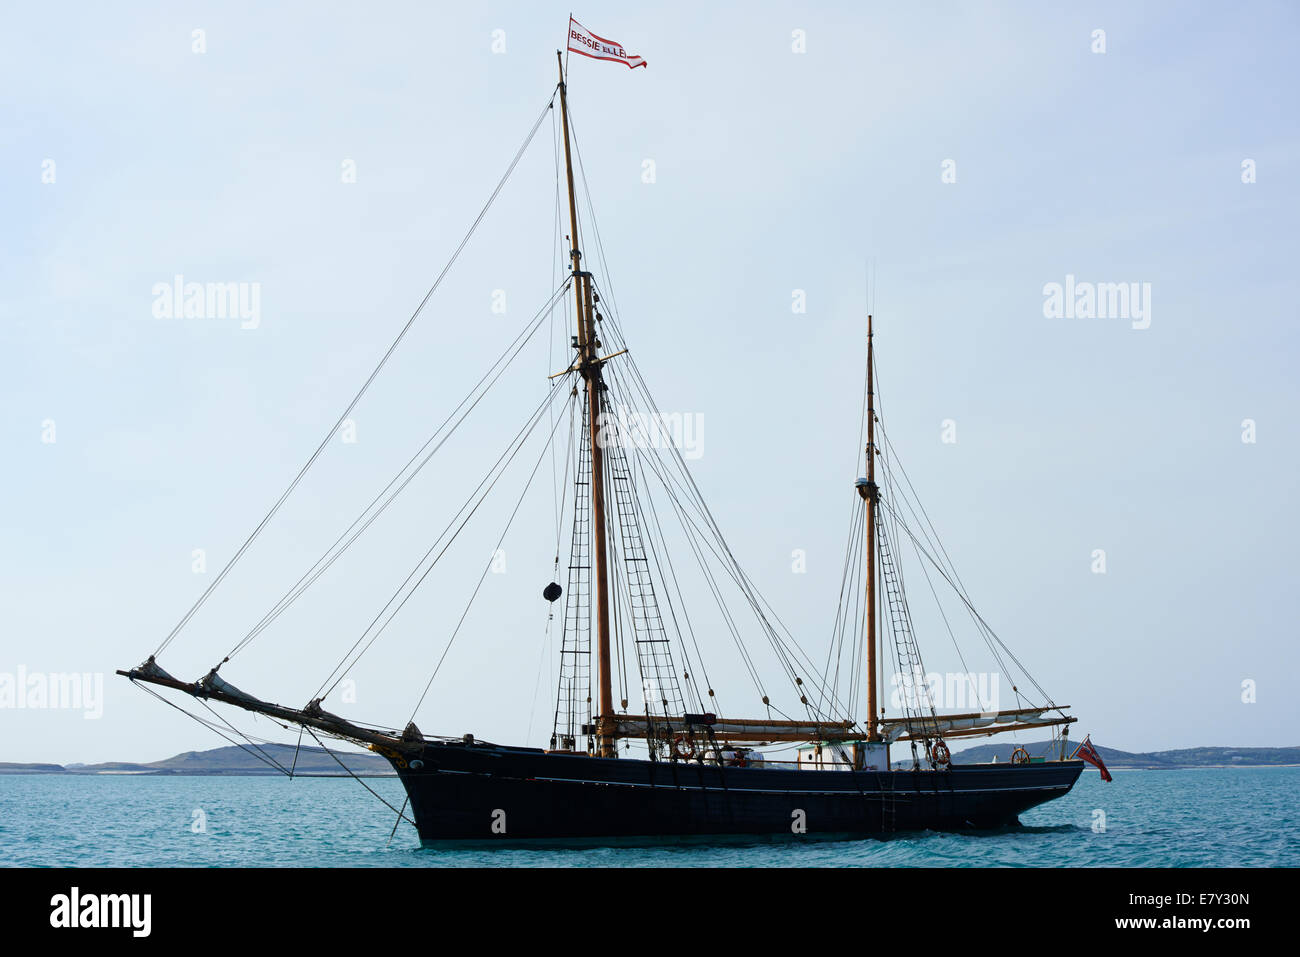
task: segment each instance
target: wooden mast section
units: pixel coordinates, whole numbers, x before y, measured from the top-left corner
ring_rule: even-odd
[[[880,714],[877,699],[876,547],[875,512],[878,496],[878,488],[875,482],[874,403],[874,377],[872,316],[868,315],[867,383],[867,406],[866,485],[858,487],[865,500],[866,548],[866,659],[867,683],[867,740],[874,743],[881,740],[879,725]]]
[[[607,570],[605,509],[603,478],[603,452],[600,441],[600,406],[604,388],[595,327],[591,273],[582,270],[567,108],[567,94],[561,53],[557,50],[557,58],[571,230],[571,273],[574,283],[578,333],[578,359],[576,364],[586,383],[588,398],[588,421],[591,446],[591,501],[594,532],[594,594],[596,603],[597,633],[598,707],[596,719],[597,754],[602,757],[615,757],[616,722],[612,691],[610,616]]]

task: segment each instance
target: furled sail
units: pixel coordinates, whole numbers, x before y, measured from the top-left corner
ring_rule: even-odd
[[[617,716],[616,735],[620,737],[643,738],[653,732],[662,733],[666,728],[695,733],[707,731],[720,740],[756,742],[839,740],[864,737],[864,732],[848,721],[828,722],[717,718],[711,715],[687,715],[678,718],[638,715],[621,715]]]
[[[1062,712],[1069,706],[1050,709],[1030,708],[992,712],[882,719],[883,735],[887,741],[943,737],[955,737],[1009,730],[1018,727],[1048,726],[1074,722]]]

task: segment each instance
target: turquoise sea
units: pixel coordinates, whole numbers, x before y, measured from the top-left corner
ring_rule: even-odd
[[[993,833],[910,833],[877,840],[604,848],[444,850],[420,848],[412,827],[402,823],[389,843],[395,815],[354,780],[317,778],[40,775],[0,775],[0,864],[27,866],[342,866],[346,867],[543,866],[1071,866],[1300,866],[1300,768],[1237,768],[1174,771],[1118,771],[1109,785],[1090,769],[1068,796],[1024,814],[1021,828]],[[404,795],[396,778],[367,779],[367,783],[397,807]]]

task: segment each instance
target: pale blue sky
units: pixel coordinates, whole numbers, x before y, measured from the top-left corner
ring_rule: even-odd
[[[705,422],[697,477],[738,557],[811,654],[820,660],[831,630],[855,467],[868,258],[875,261],[878,358],[890,433],[981,612],[1095,741],[1126,749],[1296,744],[1297,398],[1297,13],[1291,4],[900,4],[600,5],[573,11],[591,29],[649,60],[643,71],[573,57],[571,102],[624,325],[660,403]],[[569,4],[71,4],[9,5],[0,44],[0,438],[4,442],[0,671],[103,672],[139,663],[159,642],[309,454],[437,274],[551,92]],[[334,445],[266,537],[162,661],[181,677],[204,673],[407,457],[551,291],[554,176],[549,121],[472,245],[361,410],[357,445]],[[539,400],[555,361],[531,351],[445,461],[306,608],[286,616],[222,674],[263,697],[301,705],[448,515],[440,506]],[[508,542],[508,572],[489,583],[418,719],[423,730],[542,745],[550,725],[540,589],[551,577],[553,519],[544,488]],[[113,676],[99,721],[60,711],[0,710],[4,761],[150,760],[222,741]],[[380,724],[405,721],[505,515],[488,516],[468,557],[418,600],[357,673],[358,703],[334,708]],[[194,281],[260,283],[261,325],[151,317],[152,286],[179,273]],[[1119,320],[1045,319],[1041,288],[1070,274],[1082,281],[1152,283],[1151,328]],[[920,634],[942,670],[946,635]],[[193,548],[208,549],[209,578],[191,574]],[[717,636],[715,672],[730,668],[730,640]],[[791,573],[791,550],[807,551],[807,574]],[[491,313],[492,290],[507,291],[507,315]],[[791,314],[793,289],[807,291],[807,313]],[[1093,549],[1106,550],[1107,574],[1091,573]],[[957,422],[957,443],[940,442],[942,420]],[[343,160],[356,160],[357,182],[340,183]],[[792,30],[806,31],[807,53],[791,52]],[[191,53],[191,30],[202,28],[208,51]],[[1258,442],[1240,441],[1245,418],[1257,422]],[[1241,703],[1245,679],[1257,681],[1257,703]],[[1091,53],[1093,30],[1106,30],[1106,53]],[[1257,183],[1240,181],[1245,158],[1257,163]],[[956,162],[957,183],[940,182],[944,160]],[[274,726],[244,718],[242,726],[271,737]],[[57,442],[41,443],[44,420],[56,422]]]

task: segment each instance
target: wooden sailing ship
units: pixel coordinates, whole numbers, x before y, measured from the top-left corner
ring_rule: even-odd
[[[552,581],[543,594],[553,604],[564,598],[562,649],[549,747],[506,746],[463,736],[425,736],[412,721],[400,730],[361,724],[325,710],[327,691],[300,708],[278,705],[246,693],[218,674],[230,654],[199,681],[178,680],[161,667],[157,658],[223,578],[224,570],[152,656],[123,674],[133,681],[257,713],[321,736],[364,745],[389,759],[405,787],[413,823],[424,841],[864,835],[928,828],[996,827],[1014,824],[1023,811],[1069,792],[1084,763],[1067,758],[1068,725],[1076,720],[1045,696],[1029,702],[1016,686],[1017,708],[940,714],[928,691],[897,566],[900,528],[917,541],[878,471],[890,447],[879,442],[873,320],[868,316],[865,404],[865,475],[856,480],[845,595],[835,623],[840,658],[862,652],[853,693],[841,694],[827,667],[816,676],[733,558],[676,449],[660,453],[671,474],[684,529],[704,541],[752,610],[779,659],[795,705],[783,712],[760,684],[753,718],[721,713],[712,684],[701,682],[677,607],[676,575],[650,537],[659,524],[639,498],[652,477],[666,477],[609,436],[614,392],[652,402],[616,322],[602,314],[601,289],[582,252],[564,63],[548,109],[559,108],[568,199],[569,269],[560,293],[573,296],[573,362],[552,378],[549,394],[568,398],[580,424],[570,439],[572,535],[566,587]],[[946,742],[961,737],[1054,729],[1058,750],[1032,760],[1022,748],[1003,764],[964,764],[954,760]],[[639,668],[644,707],[629,709],[628,694],[615,698],[614,673],[621,640]],[[890,638],[896,682],[902,689],[900,714],[888,715],[881,701],[884,637]],[[237,560],[296,486],[296,479],[230,563]],[[285,598],[294,600],[320,575],[320,562]],[[758,748],[793,749],[794,760],[779,761]],[[971,607],[972,618],[985,639],[996,638]],[[896,766],[890,759],[891,744],[905,756]]]

